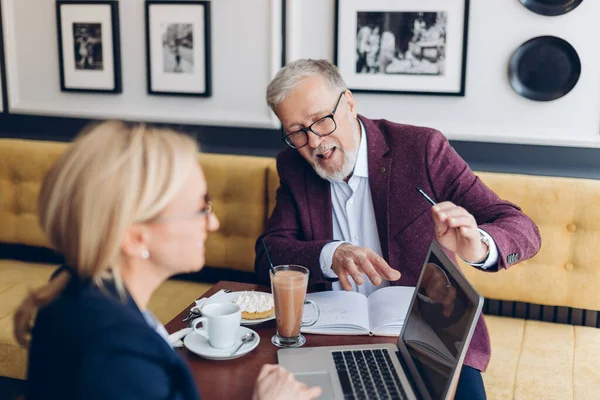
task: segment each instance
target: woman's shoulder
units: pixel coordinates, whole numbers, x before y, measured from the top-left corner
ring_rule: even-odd
[[[29,373],[33,380],[44,386],[54,381],[60,382],[64,379],[63,375],[76,376],[88,387],[97,387],[92,383],[100,375],[105,376],[108,370],[112,371],[113,380],[118,381],[120,386],[127,385],[127,381],[140,374],[147,376],[166,391],[171,384],[171,371],[176,370],[183,374],[184,364],[178,355],[160,335],[150,327],[138,309],[111,296],[107,296],[99,290],[87,290],[67,291],[61,297],[39,312],[32,331],[30,350]],[[56,373],[47,370],[56,369]]]
[[[186,369],[185,364],[160,335],[149,326],[137,308],[97,289],[66,291],[59,299],[40,311],[33,330],[30,352],[29,374],[31,381],[30,390],[37,391],[33,386],[39,386],[47,390],[63,393],[65,389],[57,388],[56,384],[75,378],[78,383],[75,388],[81,392],[79,398],[167,398],[172,390],[193,392],[193,381]],[[175,385],[174,374],[188,376],[184,383]]]
[[[39,311],[34,327],[33,336],[45,336],[60,337],[62,332],[68,332],[70,336],[82,341],[86,338],[87,343],[92,342],[96,345],[111,345],[111,343],[126,343],[128,337],[134,337],[138,340],[155,340],[152,334],[156,334],[149,326],[141,313],[131,298],[126,293],[122,296],[110,288],[100,288],[91,283],[75,283],[70,285],[60,297]]]

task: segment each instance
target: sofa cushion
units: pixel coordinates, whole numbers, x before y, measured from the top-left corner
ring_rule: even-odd
[[[27,352],[18,345],[13,336],[13,318],[14,312],[31,289],[38,287],[46,283],[56,267],[55,265],[41,264],[32,264],[8,260],[0,260],[0,376],[23,379],[26,373],[27,357]]]
[[[597,368],[600,363],[600,329],[594,328],[502,317],[486,316],[492,347],[492,357],[488,368],[483,377],[489,399],[581,399],[594,398],[600,391],[600,372]]]
[[[206,265],[213,267],[219,267],[254,272],[254,246],[257,238],[263,233],[266,222],[267,186],[267,166],[273,162],[273,158],[208,154],[200,154],[199,159],[207,180],[208,188],[214,207],[215,213],[220,221],[220,229],[216,232],[210,233],[207,240]]]
[[[267,215],[270,217],[275,207],[276,203],[276,192],[280,184],[280,182],[275,159],[269,165],[267,171],[267,187],[268,191],[267,204]]]
[[[13,317],[15,310],[25,297],[30,289],[36,288],[45,284],[56,269],[56,265],[26,263],[12,260],[0,260],[0,376],[22,379],[26,376],[27,351],[19,346],[13,338]],[[212,285],[207,284],[175,280],[168,280],[154,294],[150,301],[149,308],[160,319],[163,324],[168,322],[196,299],[202,296]]]
[[[42,181],[51,166],[63,151],[67,148],[67,144],[62,143],[9,139],[1,139],[0,144],[0,220],[2,224],[0,231],[0,242],[24,244],[35,246],[47,246],[47,242],[42,233],[37,220],[37,199]]]

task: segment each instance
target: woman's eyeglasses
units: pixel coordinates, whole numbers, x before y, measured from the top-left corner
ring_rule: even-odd
[[[188,219],[201,216],[209,217],[213,212],[213,204],[208,194],[206,194],[205,199],[205,206],[194,213],[177,215],[167,215],[159,216],[151,220],[151,222],[167,222],[173,220]]]

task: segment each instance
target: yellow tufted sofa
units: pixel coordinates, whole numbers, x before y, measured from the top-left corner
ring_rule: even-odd
[[[600,307],[600,255],[598,251],[600,234],[600,181],[593,180],[481,173],[480,177],[500,196],[521,206],[541,228],[543,245],[539,254],[533,259],[496,274],[484,273],[463,265],[464,272],[487,299],[485,310],[490,315],[486,316],[492,343],[492,360],[484,378],[489,399],[587,399],[600,397],[600,334],[598,313]],[[204,154],[199,157],[222,228],[210,235],[207,244],[207,266],[238,272],[253,271],[254,244],[275,204],[275,191],[280,181],[272,158]],[[36,197],[45,172],[67,145],[61,143],[0,139],[0,243],[44,247],[46,243],[36,223]],[[26,370],[26,352],[17,347],[12,337],[12,313],[29,288],[43,284],[56,266],[9,260],[0,253],[0,376],[23,378]],[[150,307],[164,323],[209,288],[211,284],[176,280],[170,280],[162,286],[151,300]],[[534,319],[554,320],[566,323],[542,322]]]

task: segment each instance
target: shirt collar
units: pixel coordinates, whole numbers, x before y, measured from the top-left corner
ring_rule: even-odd
[[[360,131],[360,142],[358,150],[357,158],[353,172],[353,176],[368,178],[368,166],[367,143],[367,139],[366,130],[362,122],[359,119]]]

